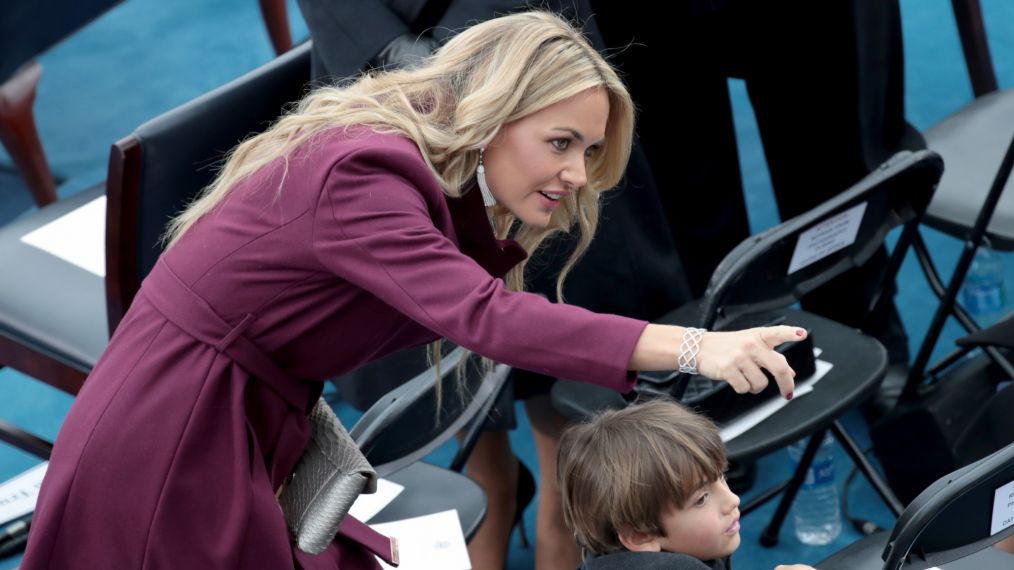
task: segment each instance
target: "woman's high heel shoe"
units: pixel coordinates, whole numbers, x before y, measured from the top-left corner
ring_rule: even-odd
[[[524,463],[518,460],[518,473],[517,484],[515,517],[512,526],[518,528],[520,545],[524,548],[529,548],[529,543],[526,534],[524,522],[524,512],[534,498],[536,487],[534,476]]]

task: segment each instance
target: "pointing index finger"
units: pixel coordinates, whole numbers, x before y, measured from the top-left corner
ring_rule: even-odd
[[[806,338],[807,333],[805,329],[798,327],[779,325],[780,326],[767,327],[761,328],[761,337],[771,349],[786,342],[794,342],[802,340]]]

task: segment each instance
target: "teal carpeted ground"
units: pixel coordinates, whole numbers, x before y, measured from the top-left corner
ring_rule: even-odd
[[[272,54],[256,3],[251,0],[179,0],[172,2],[129,0],[42,57],[44,71],[35,108],[39,129],[53,170],[64,180],[58,192],[65,197],[104,179],[109,145],[142,122],[223,83],[268,60]],[[908,116],[918,129],[925,129],[972,98],[948,0],[903,0]],[[10,370],[0,370],[0,418],[54,438],[72,398]],[[742,84],[733,80],[732,87],[743,169],[752,227],[758,231],[778,222],[754,119]],[[791,523],[784,528],[780,545],[772,550],[759,547],[757,537],[775,506],[770,505],[743,520],[743,545],[735,557],[738,570],[769,569],[782,562],[816,562],[858,537],[849,527],[833,545],[821,548],[802,546],[791,535]],[[905,263],[899,279],[898,303],[915,351],[935,308],[935,301],[912,259]],[[1014,19],[1014,4],[1003,0],[982,0],[1001,87],[1014,86],[1014,37],[1009,28]],[[0,224],[31,210],[31,203],[26,191],[9,171],[10,159],[0,151]],[[863,480],[852,486],[852,512],[890,526],[892,518]],[[787,477],[791,466],[784,451],[761,459],[755,492]],[[958,242],[929,230],[927,236],[941,271],[949,272],[959,252]],[[30,456],[0,445],[0,480],[13,476],[37,462]],[[522,426],[511,435],[517,453],[534,471],[535,457],[528,426],[522,417]],[[514,538],[509,568],[518,569],[533,567],[532,551],[521,549]],[[294,38],[300,39],[307,33],[293,1],[289,3]],[[845,421],[866,445],[866,427],[857,413]],[[841,451],[835,461],[839,485],[852,465]],[[950,324],[936,352],[945,352],[959,332]],[[1014,282],[1014,260],[1005,257],[1008,284]],[[17,567],[18,558],[0,561],[0,570]],[[534,507],[525,512],[529,530],[534,529]],[[436,452],[436,462],[447,461],[448,449]],[[353,421],[356,413],[343,409],[344,420]]]

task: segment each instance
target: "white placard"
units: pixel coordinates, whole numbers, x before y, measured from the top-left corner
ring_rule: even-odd
[[[434,514],[381,524],[369,525],[375,530],[387,536],[396,538],[398,542],[400,564],[397,570],[470,570],[471,566],[464,537],[456,510],[452,509]],[[392,569],[392,567],[380,561],[383,568]]]
[[[790,274],[854,243],[867,203],[863,202],[843,212],[816,225],[800,234],[788,270]]]
[[[105,277],[105,231],[106,197],[101,196],[21,237],[21,241],[38,248],[101,277]]]
[[[375,493],[371,494],[361,494],[354,503],[349,510],[349,514],[362,522],[366,522],[378,513],[391,502],[404,490],[404,486],[382,478],[377,480],[377,489]]]
[[[991,525],[991,536],[998,533],[1014,524],[1014,481],[1002,486],[995,491]]]
[[[0,485],[0,524],[5,523],[34,511],[40,487],[48,466],[48,462],[44,462],[5,482]]]
[[[741,415],[720,429],[720,436],[724,442],[728,442],[761,422],[789,403],[790,402],[781,397],[775,397]],[[793,398],[795,399],[811,392],[815,384],[821,379],[834,367],[830,362],[816,359],[815,373],[809,377],[797,383],[793,391]],[[821,349],[815,347],[814,351],[815,357],[821,353]]]

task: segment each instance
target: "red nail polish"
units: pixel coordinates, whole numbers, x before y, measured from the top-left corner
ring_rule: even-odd
[[[797,329],[796,332],[796,336],[802,337],[804,334],[804,333],[803,329]]]
[[[790,392],[785,396],[786,400],[792,400],[793,398],[793,392]]]

